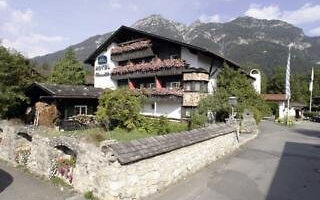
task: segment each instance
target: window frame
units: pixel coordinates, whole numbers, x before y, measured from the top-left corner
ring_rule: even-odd
[[[86,105],[76,105],[74,106],[75,110],[75,115],[87,115],[88,113],[88,106]],[[80,113],[77,113],[77,108],[79,108]],[[84,113],[83,111],[84,108]]]

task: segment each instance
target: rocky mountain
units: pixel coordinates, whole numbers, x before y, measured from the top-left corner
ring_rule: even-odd
[[[293,42],[292,57],[292,68],[294,71],[303,72],[320,62],[320,37],[309,37],[305,35],[301,29],[280,20],[262,20],[249,17],[240,17],[229,22],[223,23],[203,23],[196,21],[189,26],[170,20],[166,19],[159,15],[152,15],[136,22],[132,27],[149,32],[206,48],[222,55],[237,62],[246,67],[251,66],[258,66],[267,74],[271,74],[273,69],[277,66],[285,66],[288,52],[288,45]],[[94,36],[78,44],[71,46],[74,50],[79,60],[83,61],[95,49],[112,34],[107,32],[106,34]],[[50,65],[62,56],[65,50],[63,50],[43,56],[32,59],[39,64],[46,63]]]

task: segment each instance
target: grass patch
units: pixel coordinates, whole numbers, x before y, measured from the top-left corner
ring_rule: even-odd
[[[94,196],[92,191],[87,191],[89,192],[84,193],[84,198],[88,200],[100,200],[98,198]]]
[[[89,129],[80,130],[72,131],[61,131],[53,129],[48,129],[40,131],[41,135],[48,137],[69,136],[69,137],[84,138],[89,142],[93,143],[97,145],[102,141],[107,140],[116,140],[120,142],[125,142],[138,139],[154,136],[159,135],[154,131],[147,132],[141,128],[130,131],[120,128],[116,128],[111,131],[106,131],[102,128],[93,128]],[[168,133],[174,133],[184,131],[188,129],[187,123],[183,122],[177,122],[169,121],[167,125]],[[155,119],[149,119],[152,120],[157,120]]]
[[[72,187],[68,184],[62,179],[58,177],[54,176],[50,178],[50,180],[53,185],[59,187],[57,186],[67,187],[65,188],[70,188]]]

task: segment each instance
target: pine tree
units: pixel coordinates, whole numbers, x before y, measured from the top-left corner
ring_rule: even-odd
[[[85,71],[82,64],[77,60],[73,51],[70,47],[65,53],[64,57],[62,59],[55,63],[53,72],[52,73],[49,78],[49,82],[52,83],[59,84],[76,85],[80,85],[85,83]]]

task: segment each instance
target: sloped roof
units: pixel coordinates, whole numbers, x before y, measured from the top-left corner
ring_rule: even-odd
[[[286,95],[284,94],[261,94],[263,99],[267,101],[285,101],[286,99]]]
[[[95,58],[107,48],[117,36],[119,33],[124,32],[129,32],[138,33],[145,36],[150,38],[154,38],[166,41],[177,44],[181,46],[186,47],[190,49],[198,51],[202,53],[217,57],[221,59],[231,66],[236,68],[240,68],[239,64],[229,59],[227,59],[220,55],[207,49],[197,46],[189,44],[176,40],[161,36],[147,32],[125,26],[122,26],[116,30],[106,41],[102,44],[84,61],[86,64],[90,64],[93,65]]]
[[[76,85],[66,85],[52,84],[38,83],[36,82],[27,89],[27,91],[29,91],[33,89],[31,88],[37,87],[45,91],[50,96],[58,98],[97,98],[102,94],[103,90],[104,89],[91,87],[90,86]]]

